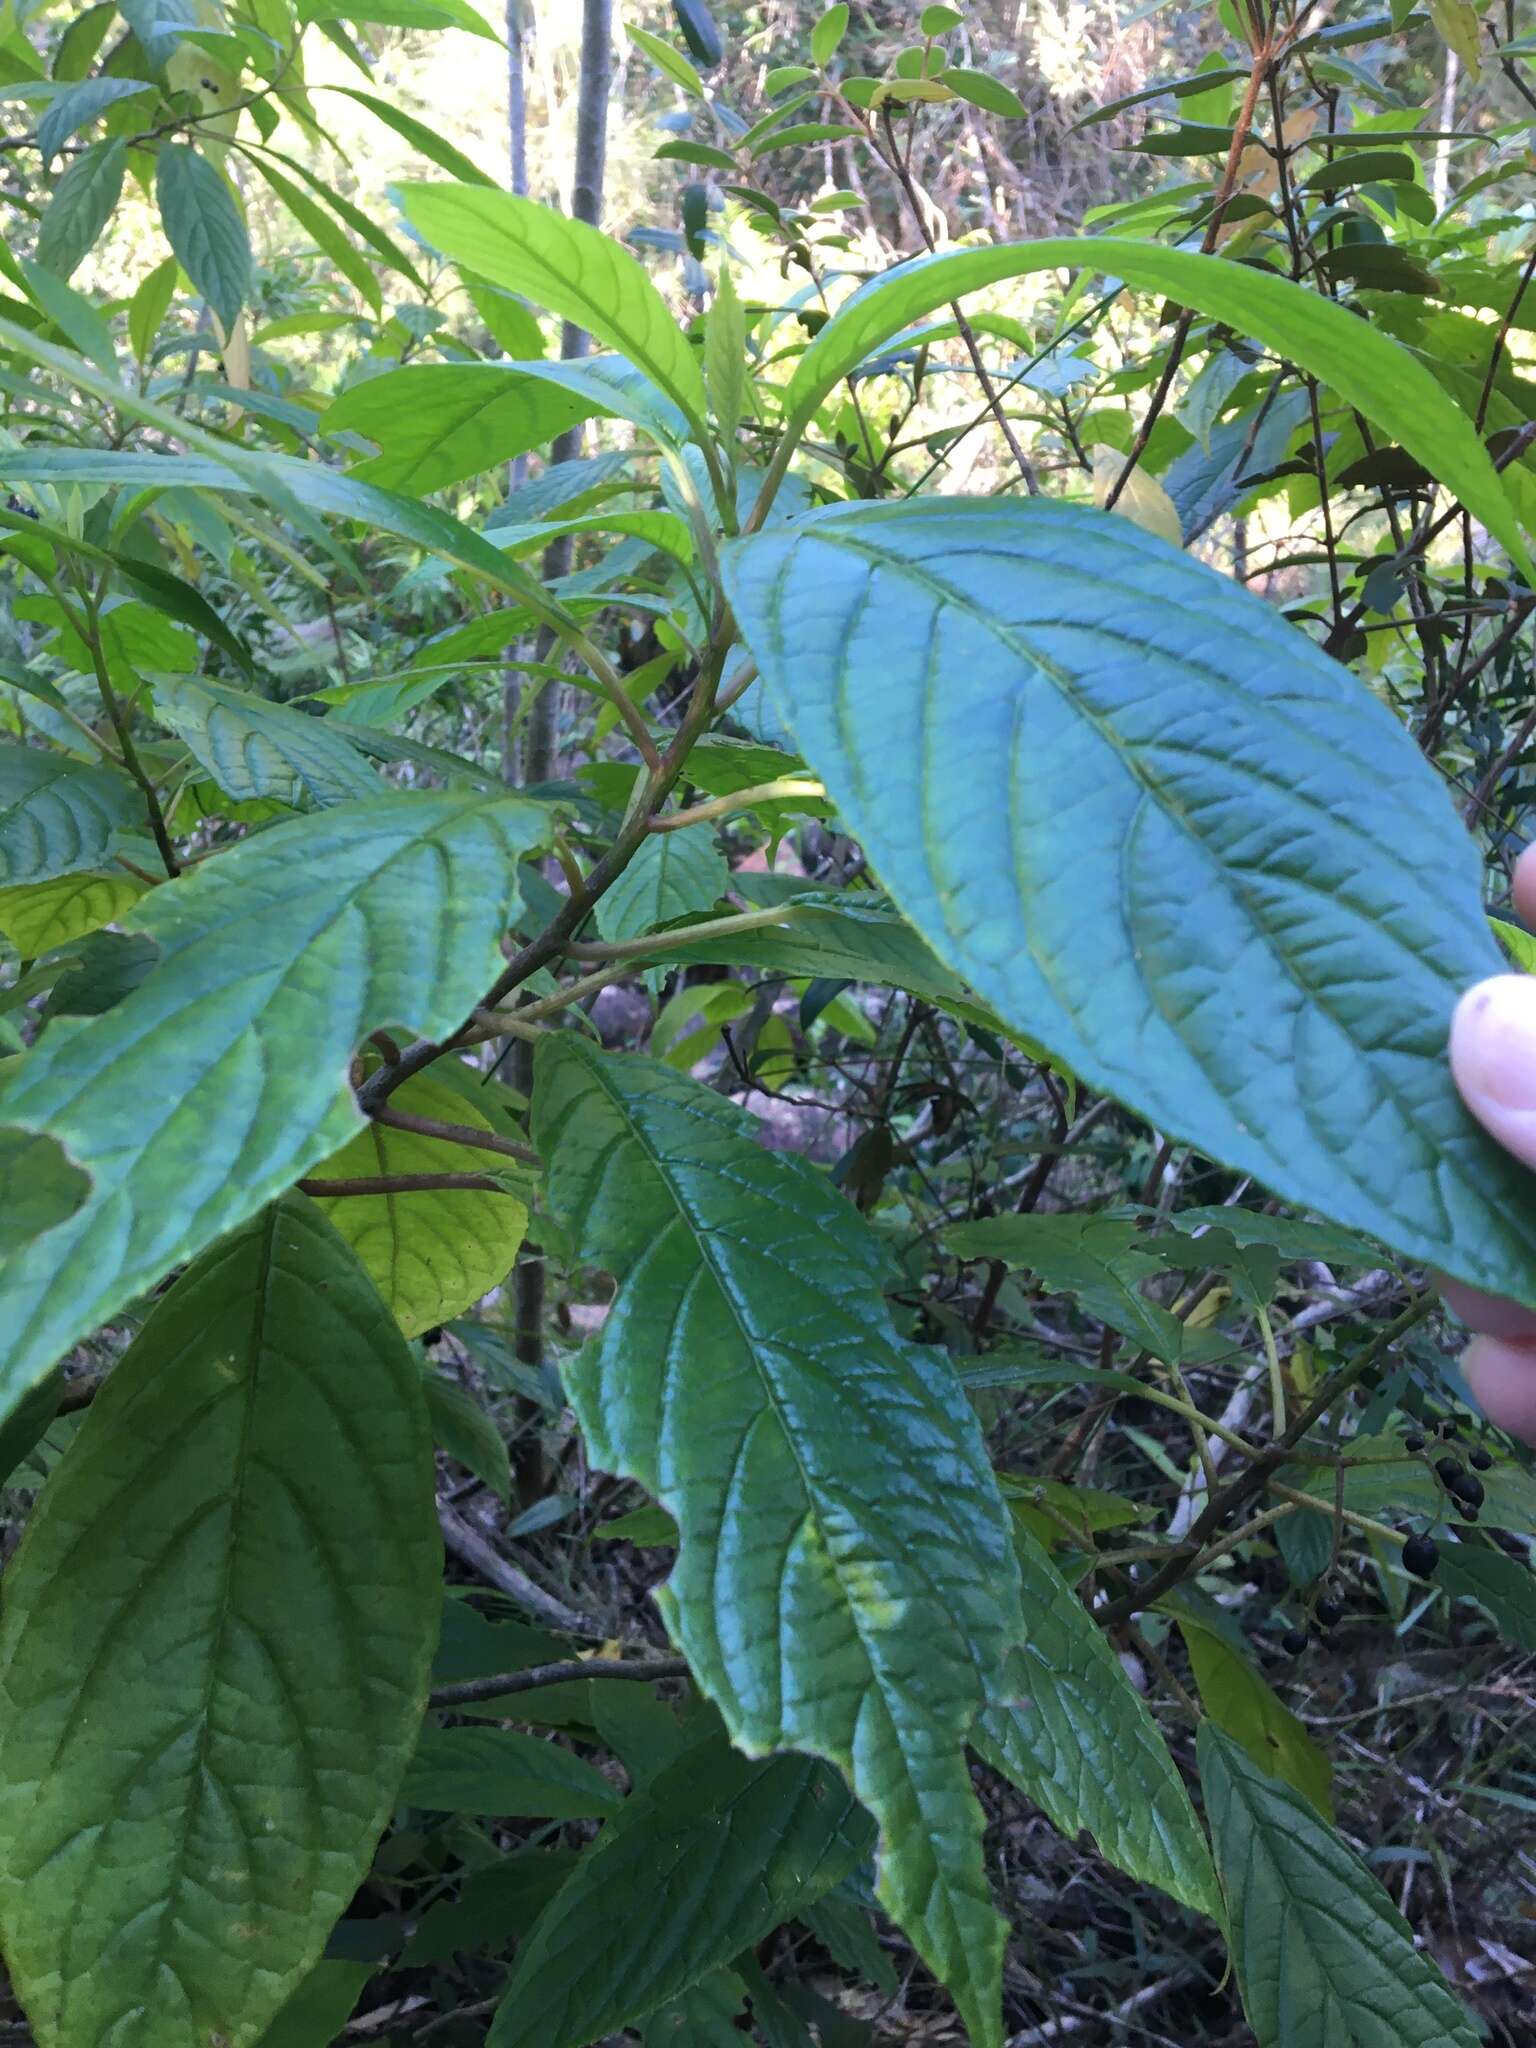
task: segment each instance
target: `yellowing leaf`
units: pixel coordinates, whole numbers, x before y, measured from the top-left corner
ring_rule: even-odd
[[[25,959],[41,955],[96,930],[122,915],[144,892],[148,885],[127,871],[81,872],[0,890],[0,929]]]
[[[509,1193],[453,1189],[373,1195],[315,1198],[330,1224],[347,1242],[409,1337],[461,1314],[502,1281],[510,1270],[528,1224],[526,1205]],[[490,1151],[373,1123],[314,1171],[314,1180],[453,1172],[484,1173],[511,1163]],[[459,1092],[423,1073],[409,1081],[390,1098],[392,1108],[420,1117],[490,1131],[493,1125]]]
[[[1179,547],[1183,544],[1182,528],[1178,513],[1161,483],[1139,467],[1133,470],[1111,509],[1143,529]],[[1125,465],[1126,457],[1118,450],[1106,444],[1096,444],[1093,449],[1093,475],[1095,504],[1104,507]]]

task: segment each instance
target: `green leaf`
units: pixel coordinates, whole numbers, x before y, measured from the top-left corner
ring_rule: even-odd
[[[463,1386],[439,1372],[429,1369],[425,1376],[426,1399],[434,1440],[445,1452],[481,1480],[507,1506],[511,1501],[511,1476],[507,1444],[485,1406]]]
[[[1281,1195],[1473,1284],[1536,1303],[1536,1215],[1531,1179],[1476,1126],[1454,1089],[1443,1048],[1461,990],[1502,966],[1481,910],[1481,863],[1434,773],[1392,714],[1260,601],[1123,520],[1059,502],[948,501],[834,509],[726,546],[726,587],[780,714],[906,917],[979,996],[1088,1082]]]
[[[660,38],[645,31],[632,22],[626,22],[625,34],[666,77],[686,91],[701,99],[705,97],[704,83],[694,66],[679,52]]]
[[[144,277],[132,296],[128,312],[128,328],[130,344],[139,363],[146,363],[173,299],[180,269],[175,257],[167,257]]]
[[[487,39],[500,41],[494,29],[468,0],[299,0],[298,13],[300,20],[316,22],[341,21],[433,29],[455,27]]]
[[[260,2048],[331,2048],[353,2011],[361,1991],[374,1972],[374,1965],[331,1961],[319,1964],[293,1993],[260,2040]]]
[[[343,736],[343,729],[290,706],[196,676],[161,677],[154,686],[155,716],[179,735],[198,763],[227,795],[238,801],[268,798],[287,805],[321,807],[382,793],[378,777]]]
[[[1022,1529],[1016,1538],[1024,1576],[1027,1640],[1010,1658],[1004,1689],[986,1706],[970,1737],[979,1755],[1043,1810],[1069,1840],[1086,1828],[1106,1858],[1133,1877],[1157,1886],[1188,1906],[1219,1917],[1220,1903],[1207,1845],[1187,1792],[1147,1705],[1132,1685],[1112,1648],[1040,1545]]]
[[[648,1059],[608,1056],[565,1034],[539,1045],[534,1120],[552,1210],[588,1260],[606,1265],[621,1287],[601,1334],[566,1372],[567,1387],[597,1464],[635,1479],[678,1520],[682,1549],[660,1601],[670,1631],[737,1742],[753,1752],[804,1749],[837,1765],[883,1829],[879,1896],[953,1994],[978,2048],[998,2043],[1002,1926],[991,1905],[981,1853],[981,1820],[963,1758],[963,1739],[1022,1627],[1008,1523],[972,1414],[945,1360],[897,1337],[884,1302],[885,1255],[853,1209],[803,1160],[762,1152],[742,1111]]]
[[[739,2048],[742,2036],[737,2022],[745,2015],[746,1986],[732,1971],[720,1970],[649,2016],[640,2029],[641,2048]]]
[[[143,894],[147,885],[134,875],[122,869],[102,872],[85,871],[0,890],[0,929],[23,958],[32,958],[64,945],[123,916]]]
[[[58,181],[39,230],[36,251],[37,263],[66,281],[93,247],[116,206],[121,193],[127,158],[127,144],[120,138],[111,138],[92,145],[71,163]]]
[[[963,17],[956,9],[940,4],[932,4],[923,8],[919,18],[919,24],[922,34],[928,38],[940,37],[961,24]]]
[[[331,88],[366,108],[387,127],[456,179],[472,185],[496,188],[497,182],[481,170],[445,139],[420,121],[371,94],[355,88],[338,86]]]
[[[158,90],[152,83],[134,78],[95,76],[73,84],[50,103],[39,121],[36,134],[36,144],[45,168],[74,135],[119,101]]]
[[[315,202],[288,180],[262,156],[252,155],[256,168],[318,248],[353,286],[377,317],[383,310],[382,293],[371,266],[351,244],[337,223]]]
[[[411,364],[356,385],[336,398],[323,417],[322,430],[329,436],[350,430],[378,442],[381,453],[354,466],[349,474],[368,482],[420,496],[489,470],[519,454],[547,443],[597,410],[588,396],[500,364]]]
[[[42,2048],[136,2039],[163,2048],[253,2044],[318,1959],[331,1926],[362,1879],[392,1806],[424,1706],[440,1593],[432,1462],[417,1367],[373,1291],[315,1210],[296,1196],[264,1212],[206,1254],[165,1298],[102,1389],[40,1503],[9,1574],[0,1645],[8,1712],[0,1740],[0,1923],[12,1977]]]
[[[669,921],[710,909],[729,885],[730,871],[707,829],[695,827],[649,836],[597,906],[597,924],[604,940],[617,941],[643,934]]]
[[[813,60],[817,66],[824,68],[831,62],[846,32],[850,17],[850,7],[841,0],[837,0],[837,4],[826,9],[817,20],[811,32],[811,49]]]
[[[34,882],[99,866],[119,830],[142,817],[142,796],[127,777],[111,769],[85,765],[71,757],[0,741],[0,885]]]
[[[415,1193],[316,1198],[332,1224],[351,1246],[409,1337],[462,1313],[507,1278],[527,1227],[528,1209],[510,1193],[454,1189]],[[317,1179],[452,1172],[488,1172],[511,1162],[485,1149],[371,1123],[315,1169]],[[471,1101],[430,1073],[415,1075],[391,1096],[391,1107],[405,1114],[490,1132],[492,1123]]]
[[[478,1726],[428,1727],[424,1730],[400,1794],[406,1804],[450,1813],[569,1820],[604,1818],[622,1803],[619,1791],[588,1764],[553,1741],[505,1728]]]
[[[1471,421],[1444,392],[1431,371],[1408,350],[1325,295],[1268,271],[1209,255],[1123,239],[1091,237],[948,251],[900,264],[857,292],[822,329],[800,360],[785,392],[786,443],[794,443],[823,397],[874,349],[916,319],[983,287],[1043,269],[1080,265],[1166,296],[1265,344],[1282,357],[1313,373],[1411,453],[1501,541],[1529,581],[1536,575],[1511,504]]]
[[[105,1017],[56,1022],[0,1091],[0,1128],[49,1133],[93,1180],[90,1198],[66,1224],[25,1239],[7,1215],[0,1226],[0,1318],[10,1335],[0,1402],[6,1408],[70,1345],[173,1266],[237,1225],[363,1126],[345,1079],[353,1049],[374,1029],[406,1026],[435,1037],[458,1026],[497,974],[507,911],[517,895],[516,864],[544,840],[546,814],[515,797],[461,793],[395,792],[270,828],[149,894],[131,920],[161,948],[157,968]]]
[[[691,1749],[647,1786],[632,1794],[580,1861],[521,1949],[490,2037],[492,2048],[579,2048],[646,2017],[802,1911],[856,1868],[872,1847],[872,1826],[832,1770],[803,1756],[750,1761],[718,1737]]]
[[[0,1129],[0,1189],[4,1213],[14,1227],[39,1232],[51,1229],[77,1212],[89,1194],[90,1180],[69,1159],[57,1142],[50,1137]]]
[[[210,306],[227,335],[252,289],[252,259],[247,229],[229,185],[216,168],[189,145],[162,142],[156,159],[156,193],[165,235],[183,270]]]
[[[1378,1883],[1349,1848],[1293,1790],[1254,1766],[1240,1746],[1207,1721],[1199,1729],[1200,1768],[1218,1868],[1229,1905],[1231,1951],[1247,2016],[1261,2048],[1477,2048],[1478,2034]]]
[[[1261,1769],[1292,1787],[1324,1821],[1333,1817],[1330,1762],[1248,1658],[1221,1631],[1205,1622],[1189,1596],[1176,1596],[1168,1602],[1186,1646],[1200,1699],[1212,1723],[1241,1746]]]
[[[722,262],[718,275],[714,299],[706,316],[704,331],[704,365],[709,394],[720,438],[728,445],[734,441],[744,413],[748,387],[745,316],[727,263]]]
[[[1453,1597],[1473,1600],[1486,1611],[1500,1633],[1525,1651],[1536,1651],[1536,1578],[1527,1562],[1492,1549],[1459,1543],[1441,1545],[1435,1583]]]
[[[1143,1248],[1146,1240],[1133,1222],[1084,1214],[1042,1215],[1009,1214],[951,1227],[943,1232],[944,1246],[958,1258],[996,1260],[1033,1272],[1049,1291],[1075,1294],[1086,1312],[1164,1362],[1181,1364],[1191,1349],[1200,1350],[1202,1335],[1141,1292],[1142,1283],[1165,1270],[1161,1261]]]
[[[407,185],[401,188],[401,203],[411,224],[446,257],[492,282],[520,292],[624,354],[678,406],[699,434],[705,431],[706,401],[700,369],[690,346],[645,270],[618,243],[594,228],[515,195],[465,186]]]
[[[1232,1205],[1209,1205],[1180,1210],[1167,1219],[1170,1227],[1192,1236],[1196,1230],[1221,1230],[1240,1247],[1266,1246],[1274,1250],[1284,1264],[1321,1261],[1344,1268],[1377,1266],[1381,1261],[1380,1250],[1365,1239],[1321,1221],[1266,1214]]]
[[[952,89],[960,98],[993,115],[1012,119],[1023,118],[1026,110],[1018,95],[999,80],[984,72],[963,68],[946,68],[938,74],[938,82]]]

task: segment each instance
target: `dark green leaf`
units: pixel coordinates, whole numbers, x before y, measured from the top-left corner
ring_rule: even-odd
[[[189,145],[164,142],[157,155],[156,192],[166,238],[194,287],[204,296],[227,335],[252,289],[252,260],[247,228],[228,184],[215,167]]]
[[[941,1356],[898,1338],[881,1295],[886,1257],[853,1209],[804,1161],[761,1151],[736,1107],[651,1061],[604,1055],[566,1033],[539,1046],[534,1144],[549,1164],[549,1205],[589,1260],[602,1262],[622,1284],[600,1337],[570,1367],[566,1382],[596,1463],[635,1479],[678,1519],[682,1549],[661,1599],[669,1629],[736,1739],[754,1751],[805,1749],[835,1762],[882,1826],[881,1898],[952,1992],[979,2048],[999,2042],[1001,1927],[987,1895],[977,1809],[960,1748],[987,1686],[998,1686],[1008,1645],[1022,1636],[1007,1519],[969,1407]]]
[[[874,1831],[833,1771],[803,1756],[750,1761],[718,1738],[688,1751],[648,1786],[631,1795],[539,1920],[519,1956],[491,2034],[492,2048],[579,2048],[647,2015],[756,1942],[835,1885],[868,1855]]]
[[[1536,1211],[1529,1178],[1474,1123],[1453,1087],[1443,1048],[1461,990],[1503,965],[1481,912],[1481,865],[1437,778],[1397,719],[1260,601],[1122,519],[1055,502],[948,501],[837,509],[727,547],[727,588],[775,704],[906,916],[984,999],[1088,1081],[1282,1195],[1469,1282],[1536,1303]]]
[[[445,1452],[481,1480],[507,1506],[511,1501],[511,1477],[507,1445],[491,1414],[466,1387],[430,1368],[425,1377],[426,1399],[434,1440]]]
[[[1442,1544],[1434,1582],[1453,1597],[1473,1600],[1486,1611],[1501,1634],[1525,1651],[1536,1651],[1536,1576],[1526,1560],[1466,1543]]]
[[[1199,1731],[1200,1768],[1217,1863],[1229,1909],[1231,1949],[1247,2016],[1261,2048],[1477,2048],[1478,2035],[1380,1886],[1351,1850],[1292,1789],[1253,1765],[1241,1747],[1207,1720]]]
[[[97,76],[81,80],[51,102],[38,123],[36,138],[37,147],[46,167],[66,142],[118,101],[158,89],[147,81],[132,78]]]
[[[507,1816],[567,1820],[604,1818],[621,1804],[621,1793],[594,1769],[555,1741],[506,1728],[471,1726],[444,1728],[425,1728],[400,1792],[403,1802],[432,1810],[496,1817]]]
[[[127,158],[127,144],[115,137],[94,144],[71,163],[58,182],[38,233],[36,262],[67,280],[94,246],[103,227],[111,217],[120,197]]]
[[[365,1874],[420,1724],[440,1592],[431,1456],[417,1368],[371,1287],[312,1206],[291,1197],[224,1239],[173,1288],[105,1384],[35,1513],[9,1576],[0,1644],[9,1712],[0,1739],[0,1819],[6,1842],[0,1896],[7,1962],[40,2043],[52,2048],[113,2039],[176,2048],[253,2042],[318,1959],[328,1931]]]
[[[339,2037],[358,2000],[360,1992],[374,1972],[371,1963],[321,1962],[297,1988],[262,2037],[258,2048],[331,2048],[331,2044]]]
[[[604,940],[616,941],[640,935],[672,920],[709,909],[723,893],[730,879],[726,863],[706,829],[696,827],[649,836],[622,874],[598,903],[597,922]]]

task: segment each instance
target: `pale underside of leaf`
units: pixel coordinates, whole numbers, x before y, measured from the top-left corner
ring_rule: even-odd
[[[1450,1015],[1461,990],[1502,964],[1481,913],[1479,862],[1437,779],[1391,714],[1256,599],[1124,522],[1060,503],[949,502],[837,510],[727,548],[727,586],[777,706],[901,909],[940,955],[1016,1028],[1041,1041],[1084,1078],[1224,1163],[1253,1173],[1280,1194],[1470,1281],[1536,1302],[1536,1213],[1530,1177],[1482,1134],[1456,1096],[1443,1055]]]
[[[100,865],[118,830],[142,814],[140,797],[127,778],[103,767],[86,765],[70,757],[9,743],[0,743],[0,886],[34,882]]]
[[[516,797],[394,792],[274,827],[150,894],[132,918],[162,949],[154,972],[105,1017],[56,1021],[0,1092],[0,1124],[53,1135],[92,1180],[91,1196],[66,1223],[26,1241],[0,1217],[0,1316],[10,1340],[0,1387],[7,1408],[68,1346],[171,1267],[238,1223],[347,1140],[363,1124],[346,1083],[348,1058],[370,1031],[394,1025],[438,1036],[458,1026],[494,977],[518,860],[545,837],[546,814]]]
[[[374,1292],[315,1210],[292,1196],[223,1241],[173,1288],[107,1382],[34,1515],[9,1575],[0,1644],[0,1921],[9,1968],[42,2048],[246,2048],[309,1971],[366,1869],[413,1744],[425,1700],[441,1585],[430,1450],[417,1368]]]
[[[379,794],[382,789],[376,774],[336,728],[291,707],[196,677],[162,678],[155,688],[155,713],[181,737],[197,761],[226,794],[238,801],[268,798],[292,806],[308,804],[320,807]]]
[[[837,1764],[882,1828],[881,1898],[952,1992],[977,2044],[997,2042],[1002,1937],[980,1854],[981,1820],[963,1758],[963,1741],[1022,1624],[1005,1514],[972,1416],[953,1376],[933,1355],[897,1339],[883,1302],[884,1255],[850,1207],[804,1162],[762,1153],[735,1107],[650,1061],[607,1057],[566,1036],[540,1047],[535,1142],[550,1165],[550,1206],[623,1284],[603,1332],[568,1375],[569,1390],[596,1460],[637,1480],[677,1518],[682,1550],[662,1600],[669,1627],[739,1745],[752,1753],[806,1750]]]

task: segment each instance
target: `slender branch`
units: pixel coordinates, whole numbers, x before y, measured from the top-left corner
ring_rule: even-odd
[[[818,780],[806,777],[787,776],[728,794],[668,815],[651,819],[647,829],[652,833],[672,832],[724,817],[762,802],[800,797],[820,799],[826,796],[826,786]]]
[[[574,1659],[443,1685],[429,1694],[429,1707],[446,1708],[523,1693],[567,1682],[605,1678],[651,1684],[692,1675],[686,1659],[678,1657],[638,1659]]]
[[[511,1192],[491,1176],[465,1172],[422,1172],[368,1177],[302,1178],[295,1185],[306,1195],[324,1199],[444,1191],[469,1191],[506,1194]]]
[[[425,1137],[489,1151],[535,1166],[542,1164],[539,1154],[531,1148],[486,1129],[456,1124],[408,1112],[383,1103],[372,1110],[371,1120],[379,1124]]]
[[[622,941],[572,943],[566,949],[567,956],[575,960],[595,962],[632,959],[765,928],[779,928],[792,923],[795,913],[792,903],[724,917]],[[532,1007],[520,1014],[531,1014]]]
[[[182,872],[155,787],[141,763],[108,672],[99,627],[100,604],[105,582],[88,596],[83,618],[50,579],[50,586],[89,651],[101,699],[113,727],[123,764],[143,794],[150,828],[168,877],[174,879]]]
[[[438,1501],[438,1518],[445,1545],[453,1554],[514,1603],[568,1634],[607,1640],[607,1633],[590,1617],[568,1607],[554,1595],[548,1593],[501,1554],[487,1538],[446,1503]]]

